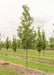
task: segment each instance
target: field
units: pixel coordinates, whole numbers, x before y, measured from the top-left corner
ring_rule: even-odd
[[[0,75],[25,75],[26,71],[26,66],[25,68],[26,64],[26,50],[21,49],[17,49],[17,50],[15,53],[12,49],[8,49],[8,50],[4,48],[3,47],[0,51]],[[39,52],[38,54],[37,50],[28,50],[28,75],[38,75],[37,73],[41,73],[39,75],[42,74],[40,75],[45,75],[43,74],[48,75],[54,75],[54,50],[45,50],[45,53],[43,57],[43,50],[40,55],[40,61],[39,58]],[[29,74],[29,73],[33,73],[34,74]]]

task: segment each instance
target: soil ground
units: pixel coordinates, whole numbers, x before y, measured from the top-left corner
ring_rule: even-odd
[[[0,60],[0,65],[2,65],[4,67],[12,69],[16,71],[17,72],[23,73],[23,74],[27,75],[26,72],[26,67],[22,65],[18,64],[16,64],[2,60]],[[35,69],[28,67],[28,72],[27,70],[28,75],[52,75],[54,74],[44,72],[37,69]]]

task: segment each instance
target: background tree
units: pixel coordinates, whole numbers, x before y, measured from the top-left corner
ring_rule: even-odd
[[[32,27],[31,29],[31,24],[33,23],[33,19],[30,15],[29,11],[29,7],[27,5],[23,5],[23,8],[24,12],[23,10],[22,15],[20,19],[21,19],[21,23],[20,21],[21,25],[19,26],[18,27],[17,32],[19,33],[17,33],[22,44],[22,46],[25,50],[26,48],[26,72],[28,68],[28,66],[27,68],[28,60],[28,49],[29,49],[33,46],[36,35],[36,33],[33,29]]]
[[[11,48],[11,40],[9,40],[9,48]]]
[[[21,49],[23,48],[22,45],[21,40],[18,39],[17,42],[17,47]]]
[[[1,41],[1,33],[0,35],[0,51],[2,46]]]
[[[53,30],[52,37],[49,38],[49,44],[50,48],[54,48],[54,28]],[[54,27],[54,22],[53,25]]]
[[[3,42],[3,47],[6,48],[6,41]]]
[[[3,49],[4,45],[3,40],[2,42],[0,39],[0,51],[2,47]]]
[[[9,37],[7,37],[6,42],[6,49],[10,48],[9,47]]]
[[[1,51],[2,44],[0,40],[0,49]]]
[[[39,61],[40,59],[40,54],[42,47],[41,36],[40,28],[38,26],[38,30],[37,39],[37,50],[39,53]]]
[[[17,45],[16,38],[17,37],[13,36],[12,47],[12,49],[16,52]]]
[[[52,37],[54,37],[54,28],[53,30]],[[54,22],[53,25],[54,27]]]
[[[54,48],[54,38],[52,37],[50,37],[49,42],[50,48]]]
[[[42,32],[42,44],[43,54],[44,56],[44,50],[46,46],[46,39],[44,29]]]
[[[46,48],[50,48],[49,44],[49,40],[46,40]]]

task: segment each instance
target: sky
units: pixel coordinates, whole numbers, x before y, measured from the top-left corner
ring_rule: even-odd
[[[34,25],[34,29],[37,30],[37,27],[40,26],[41,30],[44,29],[46,36],[47,39],[49,39],[49,37],[53,36],[52,32],[53,33],[54,26],[53,28],[54,18],[54,0],[0,0],[0,26],[1,40],[5,41],[7,36],[9,36],[10,39],[12,39],[14,34],[15,35],[17,36],[17,29],[19,24],[20,26],[20,20],[19,19],[22,14],[23,8],[22,10],[22,5],[24,5],[24,4],[29,6],[30,10],[31,11],[29,11],[31,15],[34,19],[34,21],[32,25],[33,27]]]

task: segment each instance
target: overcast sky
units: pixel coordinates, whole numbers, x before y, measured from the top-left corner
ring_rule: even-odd
[[[33,25],[35,28],[35,30],[38,26],[38,24],[41,28],[42,30],[44,27],[44,31],[45,29],[47,40],[51,35],[52,37],[53,25],[52,25],[54,22],[54,0],[0,0],[0,33],[2,34],[1,37],[3,41],[5,40],[8,35],[11,40],[13,35],[17,35],[17,31],[15,30],[17,30],[17,26],[20,24],[19,21],[19,17],[20,17],[23,10],[22,9],[22,5],[27,4],[30,8],[30,13],[33,18],[34,18],[34,22]]]

